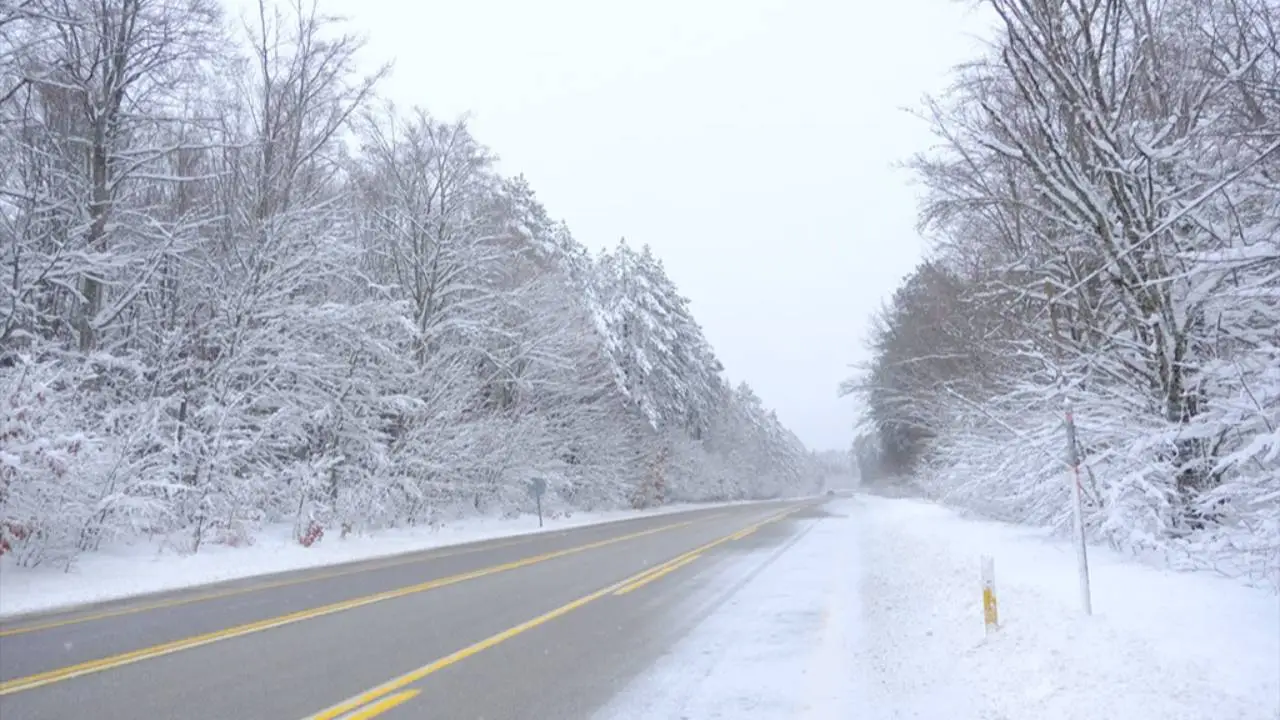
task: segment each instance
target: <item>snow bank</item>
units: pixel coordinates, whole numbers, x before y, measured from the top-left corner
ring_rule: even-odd
[[[1100,548],[1090,548],[1094,617],[1080,614],[1074,554],[1069,544],[1050,538],[1044,530],[963,519],[941,507],[917,501],[862,498],[863,593],[875,595],[877,611],[863,625],[871,687],[889,690],[878,698],[885,708],[910,708],[920,686],[954,717],[1029,719],[1112,718],[1163,720],[1222,718],[1274,720],[1280,708],[1280,596],[1212,575],[1154,569]],[[990,640],[984,639],[977,576],[981,554],[994,556],[1002,629]],[[899,667],[874,659],[892,659]]]
[[[488,539],[529,534],[742,503],[730,502],[710,504],[674,504],[652,509],[581,512],[549,520],[539,529],[536,515],[524,515],[517,518],[475,517],[452,521],[436,529],[421,526],[339,538],[328,535],[308,549],[294,541],[290,524],[262,528],[252,546],[236,548],[213,544],[205,545],[196,554],[177,554],[158,543],[138,542],[104,547],[101,551],[80,556],[68,572],[52,566],[20,567],[0,556],[0,617],[47,610],[272,573],[382,557]]]
[[[933,718],[1025,720],[1120,718],[1127,720],[1274,720],[1280,713],[1280,596],[1212,575],[1156,570],[1101,549],[1092,549],[1095,616],[1080,614],[1072,548],[1034,529],[963,519],[939,506],[912,500],[861,497],[827,504],[831,517],[813,521],[804,535],[599,714],[602,720],[631,718],[859,718]],[[1002,627],[994,637],[986,639],[981,618],[979,557],[994,555]],[[760,564],[762,558],[749,556],[738,562]]]

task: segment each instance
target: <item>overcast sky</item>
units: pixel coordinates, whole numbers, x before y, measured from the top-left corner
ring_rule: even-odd
[[[745,380],[812,449],[848,448],[855,411],[850,400],[837,398],[837,386],[860,357],[868,318],[921,256],[922,245],[914,229],[916,192],[907,173],[892,166],[932,142],[923,124],[902,110],[946,85],[948,69],[977,52],[978,18],[962,3],[943,0],[498,0],[321,0],[321,8],[347,17],[368,40],[367,60],[396,62],[382,93],[402,106],[421,105],[444,119],[471,113],[473,134],[500,154],[503,173],[524,173],[553,217],[565,219],[578,239],[593,249],[613,245],[624,235],[633,245],[650,244],[686,297],[733,381]]]

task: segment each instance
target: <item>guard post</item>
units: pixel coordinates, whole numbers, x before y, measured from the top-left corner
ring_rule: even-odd
[[[986,632],[989,636],[998,629],[998,610],[995,587],[994,570],[994,558],[983,555],[981,559],[981,572],[983,611]]]

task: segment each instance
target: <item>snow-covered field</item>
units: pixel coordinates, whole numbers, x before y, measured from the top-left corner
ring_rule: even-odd
[[[1280,715],[1280,596],[1215,576],[1156,570],[1099,548],[1091,549],[1094,616],[1080,614],[1074,555],[1069,545],[1034,529],[963,519],[943,508],[918,501],[860,496],[826,504],[833,517],[813,521],[804,535],[602,710],[600,720],[708,718],[742,719],[779,718],[880,720],[890,718],[1025,720],[1237,720],[1276,720]],[[1002,629],[987,639],[982,622],[979,575],[981,554],[994,555]],[[734,562],[760,565],[759,555]]]
[[[236,548],[209,543],[194,554],[178,554],[157,543],[141,542],[108,546],[99,552],[81,555],[67,573],[56,567],[19,568],[0,557],[0,617],[83,604],[303,568],[312,568],[488,539],[554,531],[640,517],[674,513],[739,503],[674,504],[651,509],[582,512],[547,520],[541,529],[535,514],[516,518],[474,517],[449,522],[435,529],[423,526],[382,531],[366,535],[351,535],[344,539],[327,536],[308,549],[294,541],[291,526],[287,524],[261,529],[252,546]]]

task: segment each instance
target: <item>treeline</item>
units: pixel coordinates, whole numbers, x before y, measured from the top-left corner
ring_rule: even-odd
[[[985,0],[1000,28],[989,52],[957,70],[952,88],[925,108],[940,145],[912,162],[926,193],[920,224],[933,243],[929,259],[907,278],[876,320],[870,363],[845,389],[865,399],[868,420],[854,450],[864,475],[908,479],[934,494],[1004,519],[1064,526],[1069,520],[1064,414],[1070,402],[1078,428],[1088,530],[1095,537],[1135,552],[1155,551],[1171,561],[1266,579],[1280,559],[1280,6],[1272,0]]]
[[[530,507],[529,479],[549,480],[548,501],[566,508],[639,507],[671,500],[763,498],[806,489],[820,481],[809,453],[744,384],[731,388],[687,304],[652,253],[624,244],[594,258],[540,204],[524,179],[500,176],[492,153],[459,123],[392,107],[375,94],[383,72],[357,72],[361,41],[313,5],[261,5],[248,18],[226,18],[211,0],[25,0],[0,7],[0,529],[0,549],[21,564],[63,562],[118,536],[148,534],[189,552],[208,542],[245,544],[264,523],[293,522],[298,538],[438,520],[457,511],[514,512]]]

